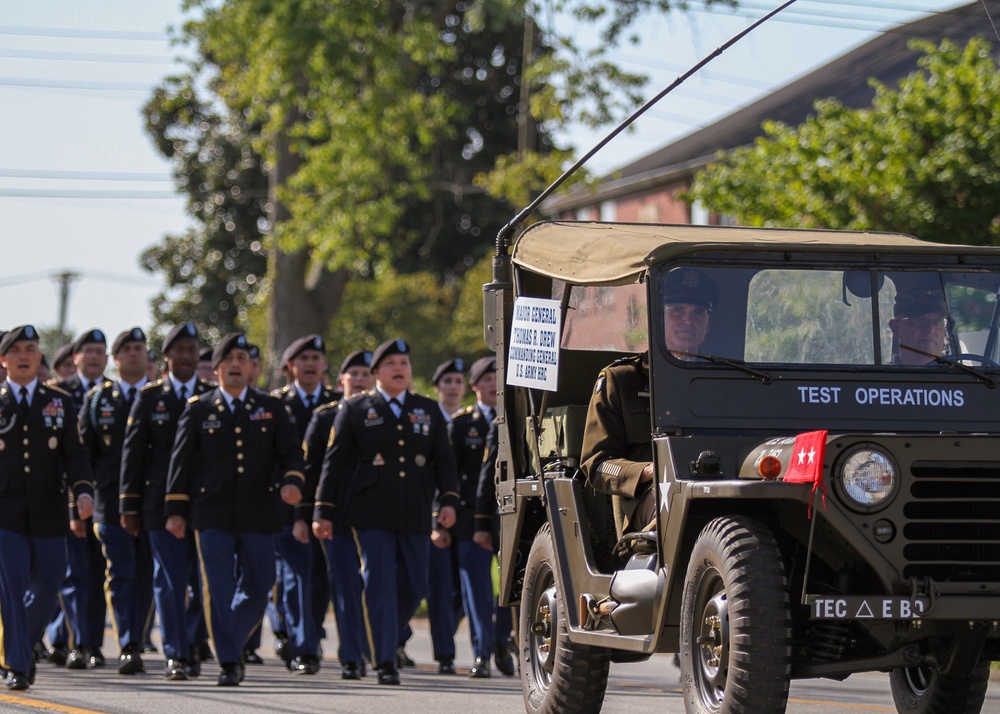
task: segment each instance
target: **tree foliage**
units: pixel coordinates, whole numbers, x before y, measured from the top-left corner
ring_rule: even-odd
[[[831,99],[815,103],[816,114],[796,128],[772,122],[764,124],[765,134],[753,145],[722,156],[698,176],[690,193],[714,211],[732,216],[743,225],[898,231],[934,241],[976,244],[996,244],[1000,235],[1000,77],[991,44],[976,38],[963,48],[948,40],[937,46],[923,41],[914,44],[924,52],[919,69],[892,88],[873,81],[877,93],[870,108],[850,109]]]

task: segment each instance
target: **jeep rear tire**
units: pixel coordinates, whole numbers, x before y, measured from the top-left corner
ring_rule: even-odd
[[[989,682],[990,670],[990,661],[980,659],[970,673],[963,676],[953,674],[946,676],[927,666],[918,666],[893,670],[889,675],[892,694],[898,712],[909,714],[954,714],[977,713],[982,710]]]
[[[556,557],[550,526],[546,523],[538,532],[529,553],[522,592],[519,631],[523,698],[527,712],[543,714],[583,714],[601,711],[607,685],[610,661],[607,649],[571,643],[568,638],[564,601],[557,589],[555,577]]]
[[[781,555],[772,533],[764,524],[746,517],[735,516],[715,519],[704,527],[695,544],[688,565],[682,601],[680,653],[681,678],[687,712],[739,714],[785,711],[791,675],[791,618],[787,580]]]

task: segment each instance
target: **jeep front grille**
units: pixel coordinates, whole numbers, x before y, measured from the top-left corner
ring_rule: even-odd
[[[903,529],[905,566],[904,577],[931,578],[939,582],[970,583],[1000,582],[1000,463],[946,463],[923,461],[912,463],[909,493],[900,494],[906,501],[904,508],[906,523]]]

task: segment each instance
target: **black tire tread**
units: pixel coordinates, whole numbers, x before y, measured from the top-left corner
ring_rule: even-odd
[[[890,684],[897,711],[906,714],[976,714],[982,711],[989,683],[991,661],[981,658],[969,674],[962,676],[951,676],[947,677],[934,673],[924,697],[918,697],[907,684],[903,670],[897,670],[890,673]]]

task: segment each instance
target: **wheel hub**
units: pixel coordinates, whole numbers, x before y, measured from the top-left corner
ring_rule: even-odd
[[[697,639],[696,659],[702,678],[706,685],[705,691],[710,697],[720,702],[725,692],[728,671],[729,649],[729,630],[728,601],[724,592],[719,592],[706,601],[702,611],[701,625]]]
[[[544,670],[551,673],[553,669],[555,656],[555,649],[553,639],[553,628],[552,623],[556,619],[557,597],[555,586],[553,585],[546,589],[539,597],[535,611],[535,618],[531,626],[531,630],[534,635],[534,653],[535,659]]]

